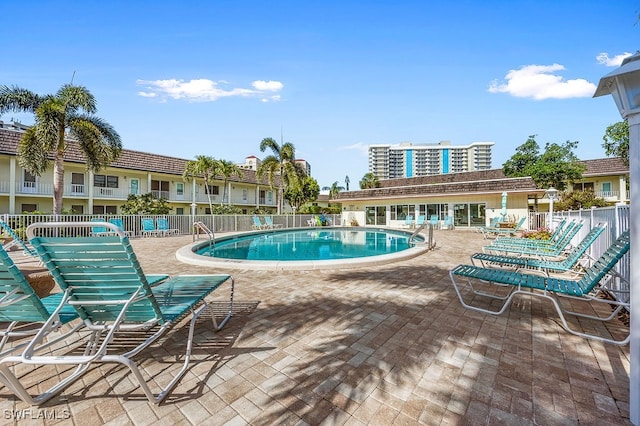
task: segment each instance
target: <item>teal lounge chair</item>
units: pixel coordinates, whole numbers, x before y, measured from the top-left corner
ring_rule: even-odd
[[[516,235],[516,233],[520,231],[526,220],[526,216],[520,219],[514,228],[495,228],[491,229],[481,230],[485,239],[487,239],[489,235],[493,235],[497,237],[502,236],[509,236],[511,237]]]
[[[76,311],[70,305],[61,310],[57,309],[62,299],[61,293],[51,295],[41,299],[37,295],[23,274],[15,264],[4,248],[0,247],[0,322],[5,325],[0,331],[0,357],[12,352],[26,345],[28,341],[22,341],[5,350],[6,345],[9,339],[35,335],[39,331],[39,327],[33,327],[34,323],[49,324],[42,332],[45,337],[62,326],[78,318]],[[72,330],[49,341],[49,345],[66,337],[75,330]]]
[[[13,240],[7,243],[2,246],[5,251],[8,251],[11,247],[18,246],[23,250],[23,254],[34,257],[37,257],[35,250],[29,245],[4,221],[0,220],[0,233],[3,232]]]
[[[266,228],[269,229],[273,229],[282,227],[282,224],[274,224],[271,216],[265,216],[264,219]]]
[[[483,233],[483,235],[488,232],[492,230],[498,229],[498,224],[499,224],[501,220],[501,216],[495,216],[490,220],[490,224],[487,226],[478,226],[474,229],[478,232]]]
[[[447,215],[444,220],[442,224],[442,229],[446,229],[450,230],[454,229],[454,224],[453,217],[448,215]]]
[[[537,256],[541,258],[549,258],[561,256],[568,246],[573,238],[583,225],[583,220],[570,223],[567,230],[558,241],[531,240],[523,238],[513,238],[513,244],[507,244],[503,243],[498,245],[492,244],[483,247],[483,252],[492,252],[505,254],[512,253],[522,256]]]
[[[404,226],[409,228],[413,226],[414,222],[414,220],[413,215],[407,215],[404,222]]]
[[[165,218],[158,218],[156,221],[156,228],[159,233],[164,236],[174,236],[179,234],[179,230],[176,228],[171,228],[170,229],[168,220]]]
[[[157,229],[152,218],[142,218],[141,221],[142,227],[141,234],[143,237],[147,237],[156,236],[154,237],[165,235],[162,231]]]
[[[90,228],[94,224],[83,222],[36,223],[28,227],[27,234],[38,253],[45,261],[45,265],[64,292],[59,309],[73,307],[90,333],[78,333],[78,341],[86,341],[85,351],[71,353],[65,348],[41,355],[37,352],[45,337],[40,331],[27,346],[21,356],[8,356],[0,361],[0,380],[22,400],[33,405],[44,403],[80,377],[91,365],[99,363],[117,363],[128,367],[150,402],[160,403],[188,370],[196,320],[206,309],[210,312],[213,328],[220,331],[232,315],[234,280],[230,275],[185,275],[172,277],[156,286],[151,286],[143,273],[127,237],[114,224],[105,224],[116,235],[101,237],[46,237],[59,228]],[[152,392],[134,358],[186,317],[190,317],[189,330],[182,367],[157,396]],[[10,368],[11,364],[40,365],[75,365],[76,369],[73,374],[43,393],[35,397],[30,394]],[[204,300],[224,283],[231,283],[228,311],[220,322],[211,304]],[[126,333],[127,345],[113,344],[119,333]]]
[[[123,220],[120,218],[110,218],[108,222],[113,224],[117,227],[129,237],[133,236],[133,233],[130,231],[126,231],[124,228]]]
[[[266,225],[263,223],[262,222],[259,217],[254,215],[253,218],[253,223],[252,228],[255,230],[262,230],[267,229]]]
[[[628,295],[621,296],[615,300],[606,299],[601,296],[604,290],[615,292],[602,283],[607,278],[615,277],[619,279],[624,279],[612,269],[629,250],[630,246],[629,230],[620,235],[608,249],[587,269],[580,280],[571,280],[497,269],[476,267],[471,265],[458,265],[450,271],[450,278],[461,304],[466,308],[485,313],[497,315],[502,314],[508,307],[515,296],[520,294],[543,298],[551,301],[557,312],[565,329],[572,334],[605,342],[623,345],[629,342],[629,336],[621,340],[605,337],[574,329],[569,326],[565,318],[565,314],[597,320],[606,321],[616,318],[617,314],[624,308],[629,309],[630,305]],[[567,298],[596,303],[603,303],[617,307],[613,309],[607,309],[611,314],[605,317],[594,315],[589,315],[565,309],[562,302],[562,298]],[[466,281],[473,294],[503,301],[502,305],[497,309],[492,309],[475,306],[466,302],[462,295],[461,288],[456,281],[456,277]],[[507,294],[497,294],[479,290],[475,288],[473,282],[480,286],[484,282],[495,290],[496,284],[502,288],[508,288]]]
[[[424,225],[426,218],[426,216],[424,215],[418,215],[416,219],[416,227],[420,227],[420,226]]]
[[[606,222],[601,222],[596,225],[568,255],[565,259],[555,261],[537,258],[508,256],[483,253],[476,253],[471,256],[471,261],[474,266],[491,267],[509,267],[517,269],[529,270],[534,269],[542,272],[548,276],[552,273],[562,273],[571,272],[577,277],[583,268],[579,262],[585,255],[587,251],[591,246],[604,231],[606,227]],[[477,261],[481,265],[476,265]]]
[[[429,222],[433,229],[438,229],[439,227],[439,219],[438,215],[431,215],[429,221]]]

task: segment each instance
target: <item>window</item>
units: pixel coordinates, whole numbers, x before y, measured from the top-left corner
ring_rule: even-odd
[[[29,192],[33,193],[37,192],[37,177],[33,174],[27,171],[28,170],[23,170],[23,176],[22,191],[25,192]]]
[[[72,173],[71,176],[71,192],[74,194],[85,194],[84,179],[85,177],[83,173]]]
[[[390,220],[405,220],[408,215],[415,216],[415,205],[391,205],[391,211]]]
[[[594,191],[594,183],[592,182],[582,182],[584,183],[580,183],[574,184],[574,191]]]
[[[160,199],[160,198],[169,199],[169,191],[170,181],[151,180],[151,192],[155,198]]]
[[[93,208],[93,214],[117,214],[117,206],[110,206],[94,205]]]
[[[207,186],[208,190],[208,194],[213,195],[219,195],[219,186],[209,185]]]
[[[22,212],[26,213],[33,212],[37,211],[37,205],[35,204],[21,204],[21,208]]]
[[[118,188],[118,176],[98,175],[94,175],[94,187]]]
[[[82,205],[72,205],[71,208],[72,213],[75,214],[84,214],[84,206]]]
[[[184,183],[180,183],[182,182],[176,184],[176,194],[179,196],[183,196],[184,194]]]
[[[179,215],[184,215],[184,208],[182,207],[176,207],[176,214]]]
[[[611,197],[615,195],[612,192],[612,186],[611,182],[603,182],[602,185],[602,197]]]
[[[243,201],[247,201],[248,193],[247,189],[243,189],[242,192],[242,199]]]

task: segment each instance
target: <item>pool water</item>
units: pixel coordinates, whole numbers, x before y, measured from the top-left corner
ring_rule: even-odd
[[[315,228],[311,229],[272,231],[260,233],[255,233],[221,239],[217,239],[213,248],[207,243],[196,249],[196,254],[224,259],[289,261],[312,260],[350,259],[394,253],[405,250],[415,245],[408,242],[411,234],[407,232],[378,229],[358,229]],[[418,236],[414,239],[419,242],[424,241]]]

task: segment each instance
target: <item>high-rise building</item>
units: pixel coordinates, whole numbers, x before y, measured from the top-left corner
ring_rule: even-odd
[[[404,178],[428,175],[432,175],[491,169],[491,152],[494,142],[474,142],[468,145],[452,146],[450,141],[442,141],[436,144],[413,144],[407,141],[397,145],[379,144],[369,146],[369,171],[381,179]]]

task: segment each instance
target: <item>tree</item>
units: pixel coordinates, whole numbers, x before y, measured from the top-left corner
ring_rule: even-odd
[[[365,189],[376,188],[380,187],[380,183],[378,177],[372,173],[368,171],[363,177],[360,181],[359,183],[360,187],[360,189]]]
[[[227,199],[227,185],[228,181],[232,176],[236,176],[240,178],[243,176],[242,170],[234,163],[227,160],[219,159],[221,160],[215,160],[215,174],[223,177],[224,184],[223,195],[222,199],[220,204],[222,205],[225,199]],[[227,200],[228,205],[230,200]]]
[[[302,167],[295,162],[295,149],[294,145],[288,142],[280,146],[273,138],[264,138],[260,144],[260,149],[263,153],[268,147],[273,153],[264,158],[257,171],[257,177],[261,178],[267,175],[270,186],[273,188],[275,183],[276,177],[278,177],[277,188],[278,188],[277,207],[277,214],[281,214],[285,188],[294,183],[299,179],[305,176],[306,174]]]
[[[337,181],[336,181],[330,186],[332,187],[324,187],[321,189],[330,191],[329,192],[329,197],[330,199],[334,199],[338,196],[339,192],[344,190],[345,188],[341,186],[339,186]]]
[[[310,176],[306,176],[301,179],[297,179],[296,183],[288,186],[284,193],[284,197],[296,210],[300,211],[300,207],[304,204],[316,200],[320,192],[320,188],[316,180]]]
[[[516,154],[503,164],[503,173],[509,177],[519,177],[530,176],[539,188],[547,188],[552,186],[561,191],[565,189],[568,183],[573,183],[582,179],[582,174],[585,168],[572,151],[577,147],[578,141],[568,141],[561,145],[554,143],[546,143],[545,152],[540,155],[535,136],[529,136],[527,141],[516,149]]]
[[[48,168],[53,156],[53,214],[61,214],[64,189],[64,156],[69,144],[64,139],[72,139],[76,141],[80,150],[86,159],[87,169],[96,172],[112,163],[121,154],[122,146],[120,137],[111,125],[100,118],[93,115],[97,110],[95,97],[84,87],[68,84],[62,86],[55,95],[40,96],[28,90],[17,87],[0,86],[0,114],[10,111],[34,113],[35,124],[26,130],[21,139],[18,148],[18,164],[34,175],[39,176]]]
[[[603,137],[603,147],[607,156],[621,157],[625,165],[629,166],[629,128],[627,120],[623,120],[607,127],[605,134]]]
[[[138,196],[134,194],[129,194],[127,201],[121,208],[122,212],[126,214],[148,214],[153,215],[168,214],[170,210],[166,199],[162,198],[159,199],[154,197],[152,193],[145,194],[142,194]]]
[[[210,192],[210,182],[216,172],[217,162],[213,157],[204,155],[198,155],[195,160],[191,160],[186,163],[184,172],[183,173],[183,179],[188,181],[194,178],[194,186],[196,176],[202,176],[205,184],[205,193],[207,194],[210,211],[213,212],[213,206]]]

